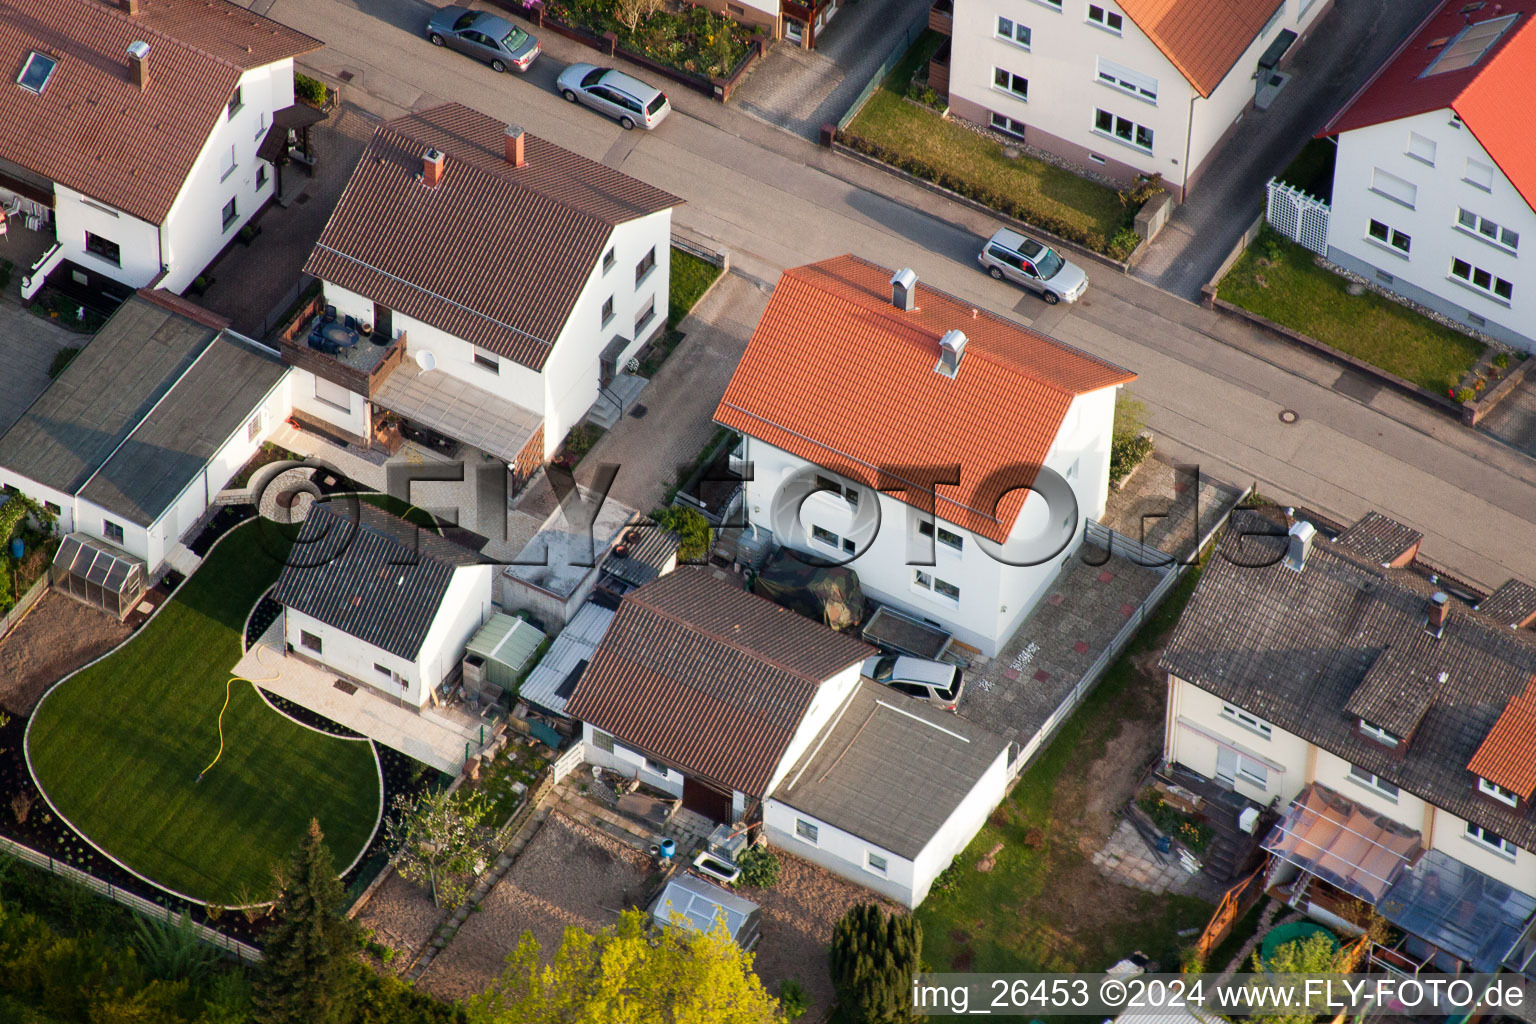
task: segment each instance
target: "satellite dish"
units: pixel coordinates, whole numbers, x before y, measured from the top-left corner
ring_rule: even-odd
[[[425,372],[434,370],[437,366],[437,362],[434,354],[429,351],[421,351],[415,354],[415,359],[420,369]]]

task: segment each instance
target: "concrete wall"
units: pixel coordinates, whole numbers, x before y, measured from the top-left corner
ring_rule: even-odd
[[[1008,752],[1005,748],[998,756],[973,788],[917,857],[914,868],[914,889],[912,906],[922,903],[934,881],[970,843],[986,822],[988,817],[1006,796],[1008,784]]]
[[[765,801],[763,812],[764,834],[769,845],[810,861],[909,907],[915,906],[921,900],[916,894],[915,866],[913,862],[775,799]],[[797,834],[796,824],[801,819],[816,827],[818,839],[813,843]],[[887,868],[883,875],[869,866],[869,853],[886,858]]]
[[[815,538],[815,526],[854,541],[857,553],[847,564],[858,573],[864,591],[917,617],[937,622],[965,643],[993,656],[1007,641],[1081,539],[1083,516],[1101,517],[1107,496],[1108,457],[1115,389],[1106,389],[1075,399],[1044,464],[1070,481],[1080,503],[1072,542],[1052,560],[1036,566],[1008,566],[992,557],[974,535],[951,524],[941,524],[964,537],[960,551],[938,542],[931,544],[917,532],[926,515],[895,498],[847,480],[862,493],[857,510],[829,491],[810,495],[793,515],[794,492],[784,484],[809,465],[796,456],[752,438],[745,439],[745,457],[753,463],[754,479],[748,483],[745,505],[750,522],[773,533],[776,540],[787,547],[831,559],[848,559],[850,555]],[[1046,531],[1049,517],[1044,499],[1033,492],[1027,499],[1010,536],[1010,546]],[[958,601],[919,585],[914,572],[919,571],[960,588]]]
[[[367,685],[386,695],[418,707],[424,702],[421,663],[398,656],[367,643],[313,617],[290,608],[284,608],[284,639],[294,653]],[[303,645],[302,636],[306,632],[321,638],[322,651],[318,653]]]
[[[1536,247],[1536,214],[1466,127],[1454,120],[1450,110],[1439,110],[1339,135],[1329,227],[1329,259],[1455,320],[1527,351],[1536,351],[1536,273],[1529,258],[1522,262],[1517,254],[1458,224],[1461,208],[1518,232],[1521,247]],[[1514,288],[1509,302],[1470,287],[1449,275],[1453,259],[1460,259],[1511,282]],[[1412,207],[1372,189],[1377,169],[1415,187]],[[1408,254],[1371,237],[1367,228],[1373,219],[1411,237]],[[1491,188],[1485,189],[1466,181],[1469,160],[1491,169]],[[1414,135],[1434,145],[1428,158],[1421,142],[1418,156],[1408,153]]]

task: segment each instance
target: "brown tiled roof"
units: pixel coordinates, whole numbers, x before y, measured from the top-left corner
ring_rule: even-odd
[[[1350,716],[1364,720],[1402,738],[1411,737],[1434,699],[1439,675],[1426,667],[1436,663],[1436,639],[1424,629],[1408,637],[1405,647],[1387,647],[1378,654],[1343,708]]]
[[[873,653],[873,649],[695,567],[682,567],[627,594],[566,708],[566,713],[614,735],[618,740],[687,773],[761,798],[820,683]]]
[[[1118,0],[1120,8],[1159,49],[1202,96],[1209,97],[1284,0]]]
[[[133,18],[100,0],[0,0],[0,65],[12,81],[0,83],[0,156],[25,168],[150,223],[162,223],[203,146],[224,111],[243,69],[319,49],[322,43],[221,0],[153,0],[145,5],[150,17]],[[39,96],[13,81],[34,50],[60,61]],[[137,40],[149,44],[149,86],[142,91],[134,84],[126,48]]]
[[[1533,675],[1525,690],[1508,704],[1468,765],[1469,771],[1527,800],[1536,792],[1536,675]]]
[[[1446,586],[1444,575],[1433,582],[1414,569],[1386,569],[1336,542],[1315,540],[1300,573],[1279,564],[1286,546],[1284,513],[1278,510],[1240,512],[1205,571],[1159,662],[1164,670],[1330,752],[1451,813],[1482,826],[1527,850],[1536,850],[1536,809],[1529,803],[1512,809],[1478,794],[1470,765],[1509,703],[1525,691],[1536,671],[1536,635],[1489,618],[1453,595],[1440,639],[1425,632],[1430,595]],[[1429,699],[1405,748],[1394,753],[1358,735],[1351,704],[1369,677],[1370,685],[1358,699],[1376,715],[1392,716],[1382,701],[1394,691]],[[1513,756],[1536,763],[1536,744],[1522,738]],[[1391,659],[1375,667],[1390,648]],[[1258,536],[1267,528],[1278,536]]]
[[[918,504],[922,497],[878,481],[878,468],[959,465],[959,487],[941,486],[933,507],[939,517],[998,542],[1006,540],[1026,496],[1075,396],[1136,379],[1133,373],[919,283],[915,311],[898,310],[890,301],[890,270],[849,255],[785,270],[715,413],[716,421],[847,477],[894,491],[892,495]],[[935,372],[941,339],[950,328],[962,330],[969,340],[954,378]]]
[[[1382,565],[1397,564],[1398,568],[1412,561],[1422,539],[1422,534],[1375,511],[1370,511],[1357,522],[1347,528],[1337,537],[1336,542],[1349,548],[1370,561]]]
[[[1536,618],[1536,588],[1521,580],[1511,579],[1477,605],[1478,610],[1496,620],[1504,622],[1512,628],[1522,628],[1531,624]]]
[[[525,136],[525,166],[517,168],[505,161],[505,123],[455,102],[385,123],[376,132],[305,267],[306,271],[536,370],[541,368],[616,225],[681,204],[677,197],[532,135]],[[442,181],[431,189],[418,180],[429,147],[446,154]]]

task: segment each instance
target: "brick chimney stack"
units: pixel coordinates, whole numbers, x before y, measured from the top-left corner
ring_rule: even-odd
[[[137,16],[140,12],[140,0],[119,0],[119,6],[121,10],[130,16]]]
[[[505,157],[508,163],[516,167],[522,167],[526,165],[525,148],[526,132],[520,125],[508,124],[505,130]]]
[[[436,188],[442,180],[444,169],[444,154],[434,148],[430,148],[423,154],[423,184],[430,188]]]
[[[128,48],[128,53],[133,79],[138,88],[142,91],[146,89],[150,80],[149,70],[147,62],[151,47],[143,41],[134,41]]]

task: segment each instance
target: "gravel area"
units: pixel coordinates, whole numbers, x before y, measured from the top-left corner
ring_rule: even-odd
[[[379,888],[356,918],[358,925],[373,931],[375,941],[396,951],[395,965],[406,964],[416,950],[429,941],[439,923],[449,913],[434,906],[429,892],[393,873]]]
[[[759,904],[762,910],[762,939],[756,950],[755,968],[768,991],[777,996],[781,981],[792,978],[801,981],[812,999],[810,1010],[799,1024],[812,1024],[825,1019],[834,998],[828,963],[828,955],[834,924],[850,907],[863,902],[883,903],[887,910],[904,911],[901,907],[818,866],[779,850],[781,869],[778,883],[771,889],[742,888],[741,895]]]
[[[505,959],[526,931],[532,931],[548,959],[558,948],[567,925],[595,931],[613,923],[622,907],[645,896],[649,866],[648,859],[628,846],[590,830],[557,812],[551,815],[505,877],[490,892],[420,979],[419,987],[441,998],[458,999],[484,991],[504,967]]]
[[[0,706],[15,714],[29,714],[48,687],[65,675],[111,650],[129,636],[131,630],[106,613],[89,607],[60,592],[50,591],[43,596],[19,625],[0,642]]]

